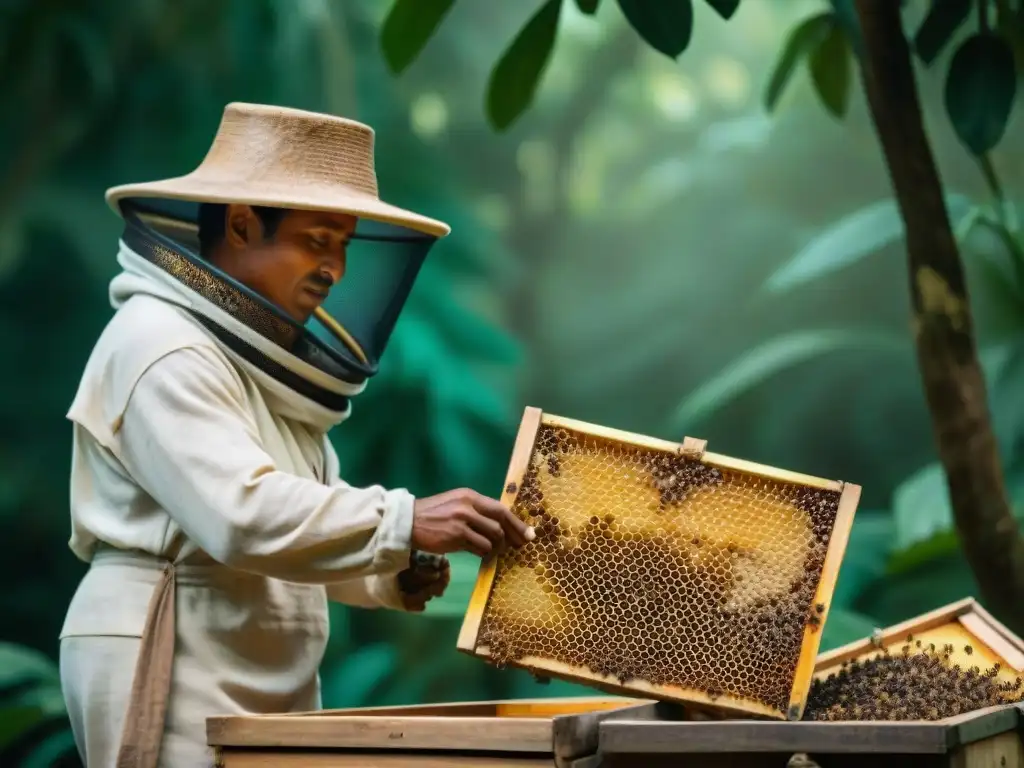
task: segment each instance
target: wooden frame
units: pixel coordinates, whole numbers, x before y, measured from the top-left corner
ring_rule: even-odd
[[[997,661],[1001,665],[1003,678],[1012,678],[1024,673],[1024,641],[989,613],[972,596],[910,619],[882,630],[879,641],[881,645],[898,649],[907,643],[907,637],[912,636],[926,643],[934,642],[941,647],[946,641],[954,641],[954,662],[966,667],[976,663],[983,668]],[[857,659],[864,659],[881,652],[872,638],[864,638],[821,655],[815,665],[815,677],[823,677],[837,670],[843,663]],[[974,652],[970,657],[963,653],[962,646],[970,643]]]
[[[822,768],[839,765],[902,768],[909,766],[980,768],[995,766],[1024,768],[1024,751],[1018,731],[1024,724],[1024,712],[1018,704],[982,710],[937,722],[796,722],[659,722],[651,718],[622,717],[599,724],[599,749],[602,768],[675,766],[685,764],[688,768],[774,766],[783,767],[793,754],[806,754]]]
[[[686,437],[680,444],[543,413],[539,408],[527,407],[524,413],[513,450],[501,498],[506,505],[513,506],[527,474],[539,430],[542,426],[562,428],[578,433],[644,449],[685,455],[699,460],[708,465],[780,482],[840,492],[839,506],[814,601],[825,606],[819,620],[824,625],[860,495],[860,486],[779,469],[706,451],[706,441]],[[813,675],[821,636],[820,627],[806,627],[792,686],[788,710],[784,713],[752,702],[733,702],[726,696],[713,699],[701,691],[635,681],[623,686],[614,678],[546,659],[528,656],[511,664],[540,677],[555,677],[618,695],[635,696],[675,702],[722,714],[744,717],[755,716],[795,720],[801,717]],[[487,659],[488,650],[478,646],[479,633],[497,572],[499,555],[485,558],[482,562],[456,645],[461,652]]]
[[[641,720],[655,716],[653,706],[628,699],[593,697],[476,702],[339,710],[273,715],[211,717],[207,721],[208,743],[216,749],[219,768],[294,768],[318,766],[360,766],[364,768],[399,766],[551,766],[576,768],[577,761],[597,753],[598,724],[609,718],[628,716]]]

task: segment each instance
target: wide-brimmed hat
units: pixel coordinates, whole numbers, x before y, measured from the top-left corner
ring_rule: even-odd
[[[106,191],[106,202],[121,215],[120,203],[127,199],[157,199],[217,203],[234,203],[350,214],[358,217],[399,226],[440,238],[451,232],[448,225],[384,202],[379,197],[374,161],[374,131],[368,126],[349,119],[290,108],[242,103],[227,104],[211,148],[198,168],[187,175],[163,180],[117,186]]]

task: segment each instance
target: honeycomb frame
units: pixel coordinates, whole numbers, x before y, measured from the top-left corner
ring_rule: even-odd
[[[820,655],[815,665],[814,679],[821,679],[839,670],[844,664],[854,661],[863,662],[881,653],[880,646],[898,651],[904,645],[912,645],[912,651],[916,651],[918,640],[923,646],[934,644],[940,647],[947,644],[954,646],[950,661],[966,668],[972,665],[989,666],[994,662],[999,663],[1001,668],[1000,678],[1007,680],[1024,675],[1024,640],[990,614],[972,596],[963,599],[880,630],[874,638],[868,637],[850,643]],[[969,645],[972,649],[969,654],[963,649]]]
[[[759,717],[780,720],[800,720],[813,677],[821,636],[860,495],[861,486],[784,470],[706,451],[706,441],[687,437],[678,443],[543,413],[539,408],[528,407],[523,414],[500,500],[516,511],[516,502],[527,481],[542,430],[562,430],[603,445],[690,460],[717,471],[785,486],[797,486],[810,491],[831,492],[838,500],[810,604],[816,613],[810,616],[799,635],[799,650],[792,665],[792,676],[783,699],[774,706],[721,690],[701,690],[631,675],[628,680],[613,672],[598,672],[585,665],[576,665],[534,654],[522,654],[515,658],[496,658],[483,631],[492,595],[503,561],[516,555],[508,550],[483,558],[457,642],[458,650],[496,665],[524,669],[540,679],[556,678],[581,684],[613,695],[673,702],[713,716]]]

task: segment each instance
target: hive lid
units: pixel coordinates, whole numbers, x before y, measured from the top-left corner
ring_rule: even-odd
[[[501,499],[537,529],[537,539],[523,548],[484,559],[458,640],[458,649],[496,664],[518,666],[540,677],[559,677],[614,694],[677,702],[722,714],[797,719],[802,713],[825,620],[860,493],[859,486],[778,469],[708,452],[704,441],[689,439],[675,443],[550,415],[531,407],[524,412]]]

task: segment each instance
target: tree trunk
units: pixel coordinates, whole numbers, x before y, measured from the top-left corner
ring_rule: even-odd
[[[978,359],[963,267],[945,206],[942,187],[924,126],[909,46],[902,27],[900,3],[890,0],[855,0],[864,39],[862,71],[869,107],[884,153],[906,232],[916,350],[940,459],[945,470],[957,530],[964,552],[989,607],[1018,631],[1024,631],[1024,544],[1007,497],[997,444],[991,425],[983,374]]]

